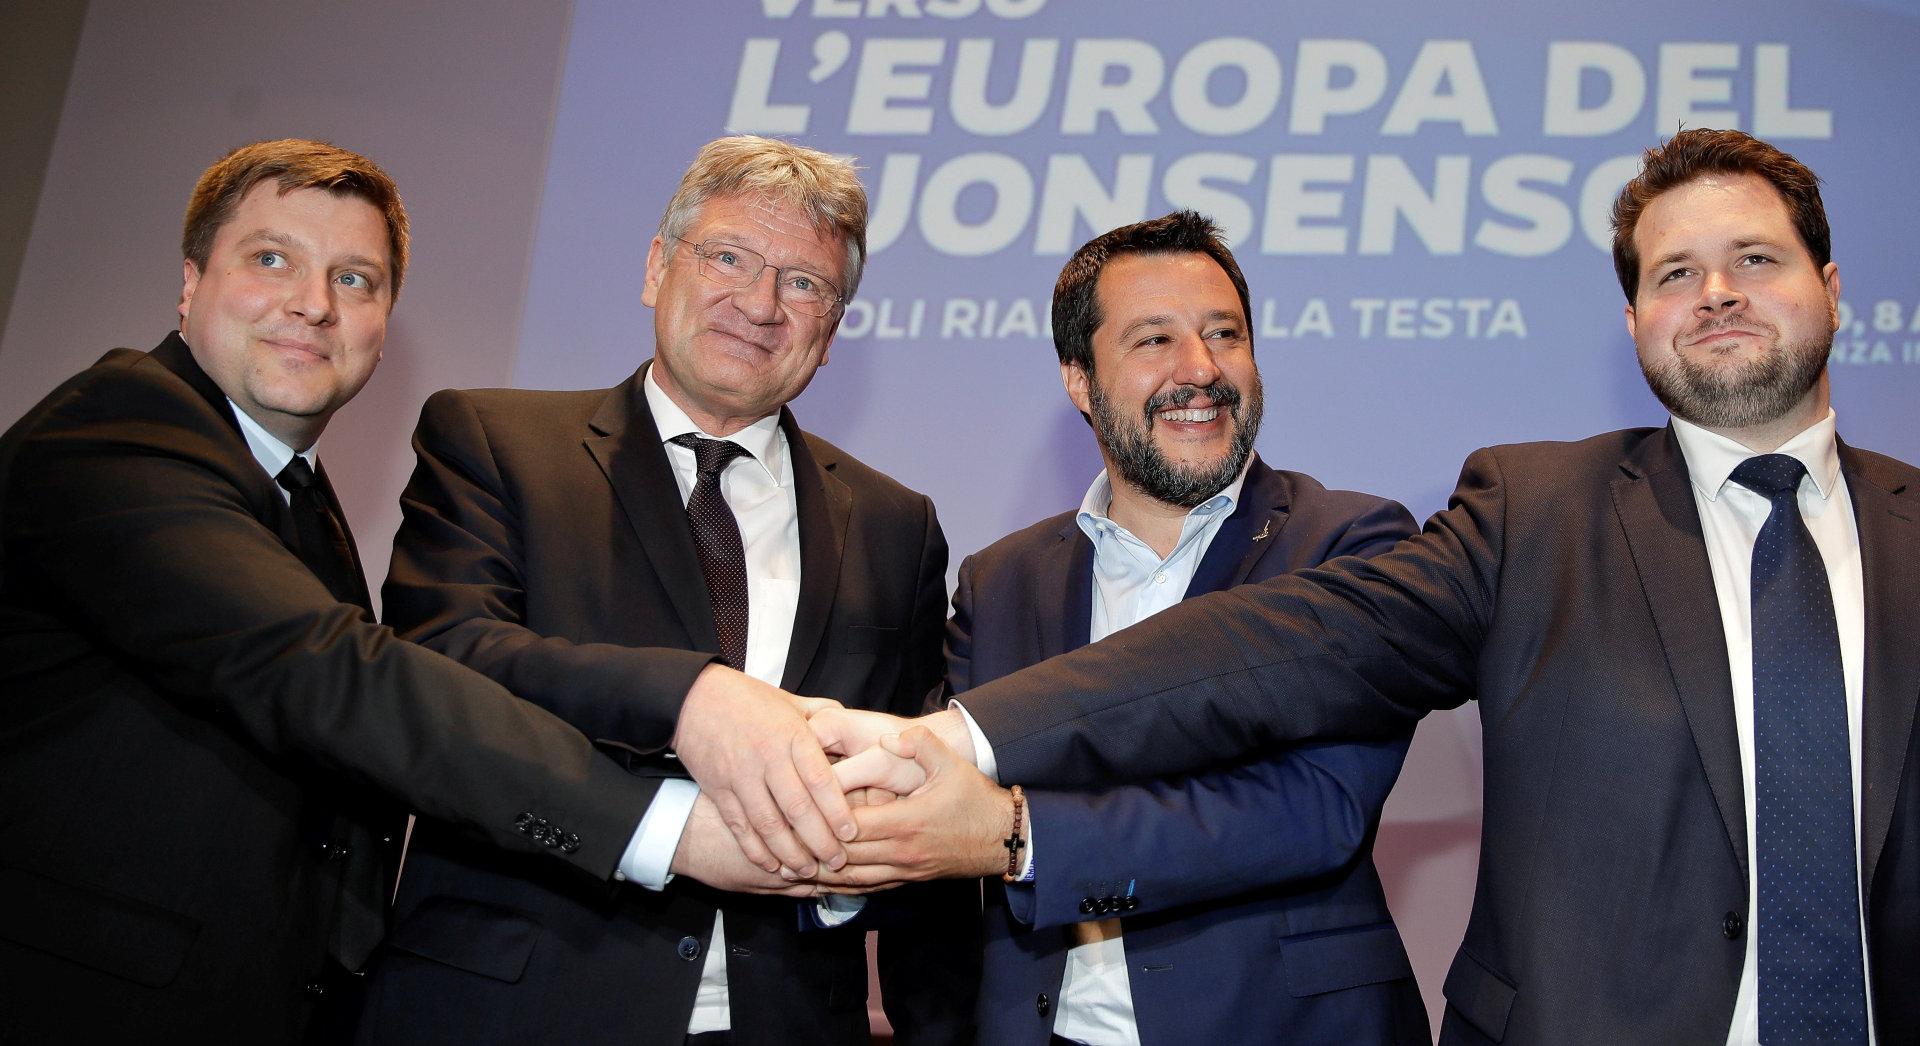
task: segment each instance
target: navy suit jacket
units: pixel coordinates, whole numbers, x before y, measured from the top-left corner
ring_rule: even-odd
[[[1443,1043],[1711,1043],[1725,1041],[1742,972],[1750,881],[1742,777],[1725,638],[1686,464],[1670,428],[1611,432],[1575,443],[1522,444],[1485,449],[1469,457],[1449,507],[1393,551],[1189,600],[1128,631],[976,693],[968,704],[1008,779],[1069,785],[1172,772],[1287,740],[1399,729],[1426,710],[1478,699],[1484,746],[1484,817],[1476,894],[1464,940],[1447,977]],[[1876,1033],[1881,1043],[1920,1041],[1920,729],[1915,728],[1920,676],[1920,469],[1842,444],[1838,450],[1858,528],[1866,617],[1860,820],[1868,966]]]
[[[1101,791],[1028,790],[1037,870],[1036,882],[1005,888],[991,881],[980,1016],[982,1042],[1045,1044],[1072,941],[1070,923],[1120,914],[1137,1027],[1143,1044],[1266,1040],[1280,1036],[1293,1043],[1429,1043],[1422,1001],[1370,856],[1377,819],[1406,754],[1408,732],[1389,740],[1307,745],[1193,777]],[[948,686],[955,694],[1087,643],[1090,628],[1093,546],[1068,512],[1006,537],[963,563],[948,638]],[[1368,495],[1328,490],[1306,475],[1270,469],[1254,459],[1237,506],[1210,546],[1187,591],[1189,596],[1260,580],[1347,554],[1372,555],[1413,532],[1413,520],[1400,505]]]

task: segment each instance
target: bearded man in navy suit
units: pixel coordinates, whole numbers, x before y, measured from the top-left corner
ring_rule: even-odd
[[[979,1016],[983,1042],[1044,1045],[1050,1041],[1103,1046],[1265,1039],[1282,1034],[1292,1043],[1428,1043],[1422,1001],[1370,856],[1380,813],[1405,756],[1410,730],[1379,741],[1307,745],[1219,765],[1196,777],[1102,790],[1025,789],[1021,800],[939,751],[922,753],[963,805],[935,823],[974,829],[966,849],[975,873],[1005,873],[988,881],[988,928]],[[1251,451],[1263,409],[1244,276],[1210,220],[1188,210],[1110,231],[1081,247],[1062,270],[1053,299],[1055,342],[1067,395],[1095,430],[1104,466],[1078,507],[1005,537],[963,563],[947,638],[947,692],[957,694],[1122,630],[1184,599],[1353,555],[1374,555],[1414,532],[1413,520],[1399,504],[1270,468]],[[850,845],[856,882],[916,874],[896,865],[907,851],[928,853],[917,826],[889,816],[908,804],[863,810],[861,840]],[[1000,835],[1029,842],[1011,857]]]

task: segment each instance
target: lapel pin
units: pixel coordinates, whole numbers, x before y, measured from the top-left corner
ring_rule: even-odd
[[[1255,542],[1261,541],[1265,539],[1269,536],[1271,529],[1271,518],[1263,522],[1263,527],[1251,540]]]

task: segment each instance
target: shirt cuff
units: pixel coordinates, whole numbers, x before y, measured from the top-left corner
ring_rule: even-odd
[[[1034,837],[1036,826],[1031,815],[1031,806],[1029,801],[1027,821],[1027,835],[1024,842],[1024,855],[1021,869],[1015,880],[1019,883],[1031,883],[1035,881],[1035,846]]]
[[[830,929],[844,924],[859,915],[864,908],[867,901],[866,896],[834,895],[826,895],[815,902],[813,916],[819,927]]]
[[[958,699],[950,700],[950,706],[959,712],[968,731],[973,745],[976,767],[988,777],[998,783],[997,762],[990,745],[984,733]]]
[[[692,780],[674,778],[663,780],[620,861],[614,878],[657,891],[661,890],[673,877],[671,870],[672,860],[698,795],[698,785]]]

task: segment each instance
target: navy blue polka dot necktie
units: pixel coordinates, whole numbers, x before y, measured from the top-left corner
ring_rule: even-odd
[[[1800,514],[1796,495],[1806,467],[1793,456],[1770,454],[1745,460],[1730,478],[1770,500],[1771,509],[1754,546],[1751,573],[1759,950],[1759,1031],[1762,1044],[1866,1042],[1866,1019],[1845,685],[1832,597],[1824,562]]]
[[[748,630],[748,588],[742,540],[737,520],[722,495],[719,484],[721,474],[736,457],[750,456],[744,448],[730,441],[710,439],[689,433],[674,437],[670,442],[694,450],[697,476],[686,507],[698,555],[710,597],[723,661],[730,667],[743,670]]]

